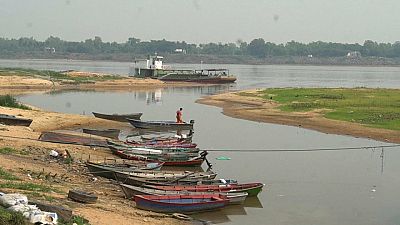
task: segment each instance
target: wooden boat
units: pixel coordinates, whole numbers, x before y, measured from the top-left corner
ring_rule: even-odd
[[[245,184],[239,184],[217,185],[207,185],[185,186],[164,186],[146,185],[145,187],[162,190],[171,191],[181,191],[202,192],[206,192],[210,191],[219,192],[234,192],[232,193],[241,192],[247,192],[249,197],[252,196],[256,196],[261,192],[263,187],[264,187],[264,184],[260,183],[247,183]]]
[[[228,199],[221,195],[216,194],[214,195],[171,195],[163,196],[141,195],[135,195],[134,200],[136,203],[136,207],[142,209],[151,211],[167,213],[178,212],[187,213],[203,211],[213,210],[221,208],[225,206],[229,203]]]
[[[120,131],[119,129],[106,129],[102,130],[96,129],[83,128],[83,133],[91,134],[99,136],[113,138],[113,139],[117,139],[119,135]]]
[[[139,120],[143,113],[124,114],[106,114],[94,112],[92,112],[95,117],[103,119],[116,121],[123,122],[128,122],[127,119],[132,119]]]
[[[225,181],[221,181],[224,179],[216,179],[218,180],[213,179],[209,180],[192,178],[185,177],[173,180],[169,179],[148,179],[136,177],[129,177],[124,174],[116,174],[115,176],[110,179],[115,179],[126,184],[127,184],[140,187],[148,185],[163,186],[189,185],[218,185],[233,184],[237,184],[237,180],[232,180],[227,182]]]
[[[191,134],[190,134],[186,136],[174,137],[176,136],[170,137],[148,137],[142,136],[140,137],[142,141],[147,142],[151,142],[168,143],[177,143],[175,142],[184,143],[191,143],[193,135]],[[193,133],[192,130],[191,131],[190,129],[191,133]]]
[[[47,142],[59,143],[68,144],[73,144],[90,146],[107,147],[107,143],[106,140],[91,137],[87,137],[79,135],[72,134],[66,133],[62,133],[47,131],[43,132],[42,132],[39,138],[39,140]]]
[[[155,196],[174,195],[200,195],[215,194],[219,194],[224,196],[229,200],[229,204],[242,204],[245,200],[248,195],[249,194],[245,192],[241,193],[219,192],[198,192],[176,191],[168,191],[153,189],[142,187],[138,187],[126,184],[120,184],[121,188],[124,193],[126,198],[130,199],[136,195],[151,195]]]
[[[134,154],[130,154],[123,151],[117,150],[118,151],[113,151],[114,154],[124,159],[134,160],[137,161],[158,162],[164,162],[164,166],[201,166],[201,165],[205,160],[205,158],[208,153],[204,150],[199,156],[193,157],[188,157],[170,158],[156,157],[152,157]]]
[[[142,148],[138,148],[126,149],[120,150],[121,148],[117,146],[108,145],[109,149],[115,154],[123,158],[127,158],[131,160],[139,160],[143,159],[150,160],[187,160],[191,158],[199,156],[199,152],[166,152],[164,148],[163,150],[158,149]],[[124,157],[120,156],[123,155]]]
[[[196,148],[197,146],[198,145],[194,143],[190,143],[172,142],[168,143],[158,142],[142,142],[130,141],[128,140],[124,143],[132,147],[144,147],[159,148],[163,149],[168,148]]]
[[[168,129],[187,130],[193,130],[194,120],[191,120],[190,123],[177,123],[174,121],[144,121],[132,119],[128,119],[129,123],[136,128],[145,129]]]
[[[91,162],[86,162],[86,166],[91,174],[102,177],[110,179],[116,179],[114,173],[115,171],[122,172],[133,172],[137,170],[156,170],[161,168],[164,163],[146,163],[133,165],[131,164],[103,164]]]
[[[160,154],[179,153],[186,154],[193,153],[197,153],[201,150],[197,148],[192,148],[174,147],[170,147],[166,148],[162,147],[158,147],[156,148],[152,146],[149,146],[135,147],[128,144],[123,143],[119,143],[109,140],[107,140],[108,146],[111,151],[124,151],[128,153],[139,154]]]
[[[144,141],[157,142],[179,142],[190,143],[192,142],[193,132],[194,134],[193,130],[190,130],[188,135],[184,134],[172,136],[162,137],[151,137],[141,136],[141,139]]]
[[[168,171],[155,171],[137,170],[135,171],[129,172],[115,171],[115,177],[120,181],[126,180],[128,178],[135,178],[152,180],[163,181],[165,182],[178,180],[183,179],[188,179],[197,181],[202,180],[210,180],[214,179],[217,175],[217,174],[211,171],[205,172],[190,172],[186,171],[182,172]]]
[[[0,114],[0,123],[5,125],[18,126],[25,126],[29,127],[32,122],[32,119],[21,118],[11,115],[4,114]]]
[[[96,202],[98,198],[94,193],[91,193],[80,190],[69,190],[68,197],[69,198],[77,202],[86,203],[96,203]]]

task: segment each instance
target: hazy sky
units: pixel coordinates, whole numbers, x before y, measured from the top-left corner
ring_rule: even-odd
[[[186,41],[190,43],[227,42],[235,42],[240,39],[248,42],[255,38],[263,38],[267,41],[282,43],[292,40],[303,42],[308,42],[320,40],[327,41],[352,43],[357,42],[362,43],[368,39],[375,40],[379,42],[394,42],[400,40],[400,0],[0,0],[0,37],[17,38],[23,36],[43,40],[52,35],[67,40],[79,41],[99,36],[105,41],[125,42],[130,37],[135,37],[143,40],[160,39]]]

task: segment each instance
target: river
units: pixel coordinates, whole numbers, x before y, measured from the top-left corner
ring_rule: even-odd
[[[346,224],[359,225],[400,224],[400,216],[398,210],[400,206],[400,178],[397,174],[400,170],[400,148],[347,150],[333,151],[294,151],[300,149],[309,149],[371,146],[389,144],[372,140],[347,136],[327,134],[296,127],[255,122],[227,117],[222,114],[220,108],[198,104],[194,101],[202,96],[230,90],[269,87],[369,87],[396,88],[400,87],[400,67],[366,67],[259,65],[211,65],[203,64],[203,68],[227,68],[238,77],[237,84],[208,87],[182,88],[171,88],[122,92],[69,91],[44,94],[30,94],[17,97],[20,101],[53,111],[82,114],[88,114],[93,111],[113,113],[144,112],[142,120],[174,120],[175,112],[179,107],[184,107],[183,116],[185,120],[195,119],[195,132],[194,141],[203,149],[216,149],[233,150],[225,152],[210,152],[209,158],[219,178],[232,178],[244,182],[261,182],[267,184],[257,198],[248,199],[243,206],[230,206],[223,210],[193,215],[199,219],[208,220],[218,224],[269,224],[273,225],[290,224],[302,225],[319,224],[333,225]],[[63,70],[72,69],[86,71],[125,74],[129,72],[129,63],[88,61],[48,60],[0,60],[0,66]],[[252,150],[255,149],[277,150],[272,152],[262,152],[256,153],[236,150]],[[199,68],[199,65],[185,65],[173,64],[175,68]],[[232,160],[215,160],[220,156],[228,157]]]

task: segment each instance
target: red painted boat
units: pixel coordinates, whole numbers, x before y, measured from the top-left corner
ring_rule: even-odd
[[[221,208],[227,205],[230,201],[225,196],[217,194],[211,194],[209,195],[173,195],[165,196],[143,195],[135,195],[134,200],[136,203],[136,207],[142,209],[151,211],[167,213],[178,212],[188,213],[213,210]]]

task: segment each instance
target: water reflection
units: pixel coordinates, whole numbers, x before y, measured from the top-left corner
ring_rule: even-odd
[[[250,197],[246,198],[246,199],[244,203],[244,207],[259,208],[263,208],[263,206],[259,198],[257,197]],[[264,187],[265,190],[262,191],[267,191]]]
[[[138,100],[145,101],[147,105],[152,104],[161,104],[162,102],[162,89],[158,89],[154,91],[153,91],[133,92],[133,96],[135,100]]]
[[[258,197],[247,197],[243,205],[229,205],[217,211],[207,212],[198,213],[191,215],[191,216],[197,220],[202,221],[207,221],[210,223],[215,224],[226,223],[231,221],[230,216],[243,216],[247,215],[247,213],[246,209],[249,208],[263,208],[261,203]]]

